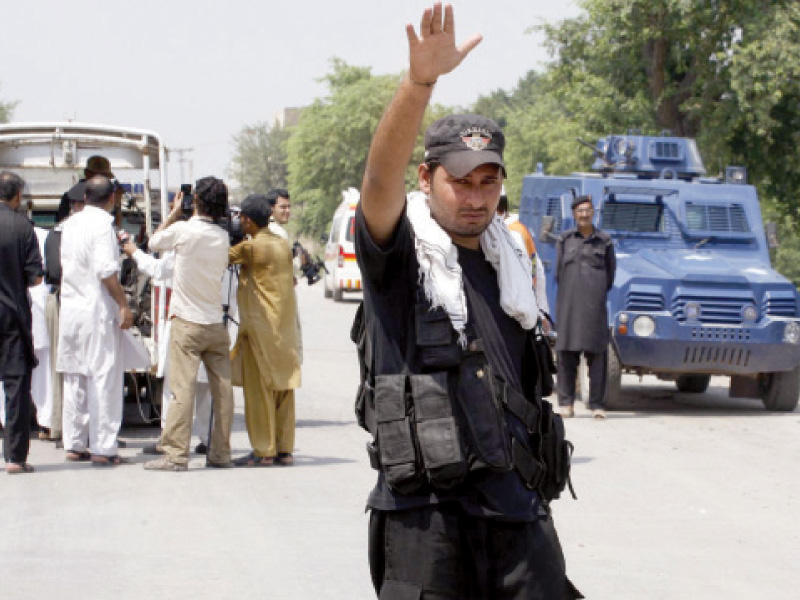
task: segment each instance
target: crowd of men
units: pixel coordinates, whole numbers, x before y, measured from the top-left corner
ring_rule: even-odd
[[[150,357],[144,346],[129,331],[135,320],[119,278],[122,253],[156,284],[165,284],[172,292],[168,317],[159,351],[158,370],[164,381],[161,410],[163,430],[158,442],[142,452],[161,456],[144,464],[147,470],[183,471],[187,469],[193,420],[200,442],[194,451],[206,454],[209,467],[293,465],[295,419],[294,389],[300,386],[301,338],[294,285],[293,254],[286,229],[291,207],[288,190],[276,188],[265,195],[251,195],[231,211],[225,182],[211,176],[199,180],[192,195],[192,214],[185,214],[182,191],[144,249],[139,247],[118,227],[122,191],[105,156],[92,156],[86,161],[85,177],[63,195],[57,224],[50,233],[31,224],[22,201],[25,182],[13,172],[0,173],[0,260],[9,267],[0,278],[0,375],[5,393],[0,412],[4,422],[6,471],[11,474],[32,472],[35,468],[27,462],[31,424],[35,413],[40,439],[62,444],[66,460],[113,467],[130,461],[118,455],[123,411],[123,384],[125,371],[150,367]],[[244,387],[247,428],[253,452],[232,461],[230,445],[234,384]],[[229,229],[220,224],[235,214],[247,238],[230,246]]]
[[[456,46],[453,8],[438,3],[424,11],[418,31],[408,25],[409,67],[378,126],[369,151],[354,228],[356,252],[364,283],[364,302],[352,329],[362,369],[357,406],[358,421],[373,437],[367,452],[379,476],[369,498],[369,564],[379,598],[568,599],[583,597],[570,581],[549,505],[568,485],[570,448],[560,419],[542,398],[543,367],[536,335],[550,328],[543,273],[529,230],[510,219],[501,200],[506,173],[503,130],[489,118],[472,114],[447,115],[425,130],[425,161],[417,167],[419,192],[406,195],[406,171],[437,79],[453,71],[482,40],[477,35]],[[227,233],[215,224],[228,208],[227,188],[221,180],[209,176],[196,182],[191,219],[182,218],[182,195],[148,242],[157,259],[126,243],[124,250],[146,273],[172,287],[167,354],[162,361],[166,381],[164,429],[145,470],[186,471],[195,405],[204,407],[208,467],[291,465],[294,442],[294,391],[300,384],[301,345],[290,246],[282,226],[289,217],[289,196],[284,190],[246,197],[239,210],[245,240],[231,248]],[[68,194],[72,214],[61,226],[60,324],[56,341],[56,371],[63,374],[63,436],[67,459],[107,466],[124,462],[117,454],[123,368],[137,358],[125,342],[132,318],[117,278],[119,259],[110,212],[115,204],[115,184],[106,159],[91,158],[81,192]],[[573,417],[576,364],[583,353],[591,371],[590,408],[602,420],[607,336],[605,297],[614,280],[615,260],[610,237],[594,227],[592,198],[578,195],[571,203],[576,226],[560,236],[556,269],[559,373],[558,396],[563,416]],[[18,213],[23,182],[12,173],[1,173],[0,186],[0,260],[11,269],[0,280],[0,372],[7,395],[5,454],[8,473],[27,472],[31,369],[38,363],[26,290],[38,284],[44,271],[32,226]],[[232,384],[244,387],[245,417],[253,452],[231,461]],[[220,283],[233,264],[238,267],[238,333],[232,349],[220,296]],[[197,385],[201,362],[208,386]]]

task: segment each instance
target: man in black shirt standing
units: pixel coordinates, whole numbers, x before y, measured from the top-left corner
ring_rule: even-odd
[[[592,196],[575,197],[571,203],[576,227],[563,232],[557,244],[556,279],[558,286],[556,312],[558,327],[557,348],[559,365],[558,384],[558,397],[562,415],[568,418],[573,417],[577,371],[581,354],[585,356],[589,372],[590,384],[588,405],[595,419],[606,419],[605,404],[609,334],[606,301],[615,278],[616,260],[611,235],[593,226],[594,210]]]
[[[531,283],[531,262],[514,244],[510,234],[495,213],[505,175],[503,134],[494,121],[477,115],[451,115],[432,124],[425,133],[426,161],[418,167],[419,192],[406,197],[404,175],[437,78],[454,70],[482,38],[475,36],[456,48],[452,7],[438,3],[423,13],[419,35],[408,25],[410,67],[373,136],[356,217],[355,251],[364,279],[364,335],[359,342],[363,371],[358,417],[375,438],[369,449],[372,465],[381,471],[370,497],[370,569],[379,598],[542,599],[582,598],[566,577],[564,559],[537,475],[531,434],[543,409],[535,400],[536,367],[529,350],[529,333],[540,317]]]
[[[29,445],[31,409],[31,371],[36,364],[32,335],[32,317],[27,288],[38,285],[42,280],[42,262],[37,240],[32,224],[25,216],[16,212],[20,205],[24,181],[14,173],[3,171],[0,175],[0,263],[3,267],[0,277],[0,379],[3,383],[6,399],[6,422],[4,444],[4,455],[7,473],[12,474],[32,472],[34,468],[27,464]]]

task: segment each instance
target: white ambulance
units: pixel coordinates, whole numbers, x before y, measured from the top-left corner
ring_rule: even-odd
[[[354,244],[355,222],[355,211],[361,195],[356,188],[349,188],[342,192],[343,199],[339,207],[335,211],[325,250],[325,261],[326,273],[324,279],[324,293],[326,298],[332,298],[336,301],[341,301],[345,292],[362,292],[361,274],[356,259]]]

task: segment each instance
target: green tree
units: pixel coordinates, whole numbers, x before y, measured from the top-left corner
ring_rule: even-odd
[[[5,123],[11,120],[13,112],[17,105],[17,102],[13,101],[6,102],[0,101],[0,123]]]
[[[290,134],[290,130],[282,127],[277,123],[271,126],[262,122],[244,128],[233,137],[234,153],[229,171],[229,176],[239,181],[242,198],[249,193],[264,193],[271,188],[280,187],[287,187],[288,181],[287,152],[287,144]]]
[[[303,110],[297,127],[293,130],[288,142],[289,187],[294,203],[300,204],[300,231],[317,237],[326,230],[334,211],[341,201],[341,191],[350,187],[360,188],[369,148],[374,131],[400,80],[400,75],[372,75],[369,67],[352,66],[335,57],[331,62],[331,71],[321,79],[329,89],[329,94]],[[407,179],[410,188],[416,181],[416,164],[422,160],[423,150],[420,136],[408,173]],[[426,124],[446,111],[443,107],[433,106],[426,116]]]

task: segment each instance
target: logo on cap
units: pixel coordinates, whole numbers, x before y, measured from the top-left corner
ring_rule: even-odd
[[[474,126],[461,131],[459,135],[461,139],[468,148],[475,151],[485,150],[486,148],[492,140],[492,135],[487,129],[480,127]]]

